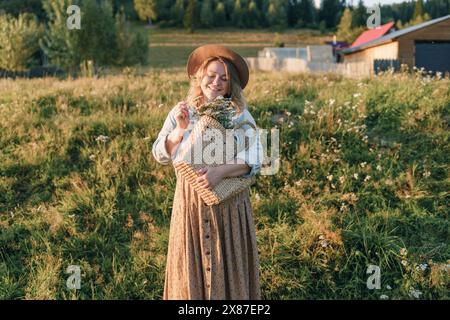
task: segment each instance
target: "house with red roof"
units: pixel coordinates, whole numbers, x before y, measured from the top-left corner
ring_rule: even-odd
[[[394,30],[393,22],[388,23],[377,28],[365,31],[360,35],[350,47],[339,51],[344,63],[364,62],[368,65],[372,66],[372,71],[376,71],[376,63],[388,61],[395,65],[406,64],[411,68],[415,67],[434,72],[450,72],[450,15],[427,21],[423,23],[399,30]]]

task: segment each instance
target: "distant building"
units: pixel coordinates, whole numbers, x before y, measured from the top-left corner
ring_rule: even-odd
[[[428,71],[439,72],[450,72],[450,14],[443,17],[428,21],[420,24],[396,31],[393,31],[393,22],[386,24],[376,29],[366,31],[360,35],[351,47],[338,51],[342,56],[343,63],[362,62],[373,65],[375,70],[378,61],[392,61],[394,65],[407,64],[410,68],[414,67],[423,68]]]

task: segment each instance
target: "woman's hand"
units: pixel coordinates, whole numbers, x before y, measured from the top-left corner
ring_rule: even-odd
[[[181,129],[185,129],[188,127],[189,123],[189,111],[187,102],[183,101],[181,101],[176,105],[177,109],[175,112],[175,118],[177,125],[177,127]]]
[[[224,177],[223,172],[220,168],[221,167],[208,167],[210,168],[205,168],[198,170],[197,171],[198,179],[197,177],[196,181],[201,187],[208,189],[212,189],[220,183]]]

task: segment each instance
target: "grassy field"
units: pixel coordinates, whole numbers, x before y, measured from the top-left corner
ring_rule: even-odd
[[[353,80],[327,75],[311,75],[253,72],[245,92],[250,110],[261,128],[280,128],[281,168],[275,176],[260,176],[251,191],[260,253],[262,294],[267,299],[449,299],[450,273],[449,166],[450,80],[425,77],[419,74],[387,74],[373,79]],[[184,66],[188,54],[196,45],[208,40],[213,33],[202,31],[183,41],[185,34],[175,31],[149,29],[151,66],[116,70],[117,74],[98,78],[14,80],[0,80],[0,299],[160,299],[162,295],[170,216],[175,184],[174,168],[157,164],[151,154],[151,146],[169,110],[186,95],[188,87]],[[245,56],[273,42],[274,34],[267,32],[245,35],[249,41],[230,31],[222,40]],[[67,290],[67,269],[71,264],[81,266],[81,290]],[[380,266],[382,288],[370,291],[366,285],[369,276],[366,272],[369,265]],[[288,44],[303,41],[319,44],[323,39],[307,32],[282,35]]]
[[[299,46],[304,46],[314,44],[321,44],[332,40],[332,35],[321,35],[318,31],[312,30],[290,30],[282,33],[278,33],[271,31],[249,30],[245,31],[232,29],[225,29],[197,30],[194,34],[189,34],[185,31],[181,29],[171,29],[145,28],[144,30],[148,35],[150,40],[149,61],[149,66],[153,68],[161,68],[184,67],[186,60],[190,53],[197,47],[203,44],[210,43],[219,43],[228,46],[240,54],[245,57],[257,56],[258,51],[266,47],[270,47],[274,46],[274,42],[283,42],[286,47]],[[137,28],[142,31],[142,26],[133,26]]]

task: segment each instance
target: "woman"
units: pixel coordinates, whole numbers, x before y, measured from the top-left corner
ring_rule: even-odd
[[[183,177],[177,174],[177,181],[171,219],[168,251],[163,299],[260,299],[259,268],[258,252],[251,206],[248,189],[241,193],[217,205],[207,206],[199,195]],[[193,109],[220,96],[232,98],[233,104],[237,111],[232,123],[237,124],[243,121],[249,121],[255,125],[255,121],[247,109],[242,92],[248,82],[249,72],[248,67],[243,58],[233,51],[221,45],[204,45],[191,52],[187,65],[188,76],[193,79],[186,101],[179,102],[170,112],[152,148],[153,155],[158,162],[165,165],[170,163],[183,148],[183,144],[188,138],[193,126],[197,120],[194,116]],[[214,188],[223,178],[255,175],[261,168],[259,159],[262,159],[262,146],[257,136],[251,146],[237,154],[235,162],[200,170],[196,181],[205,188]]]

